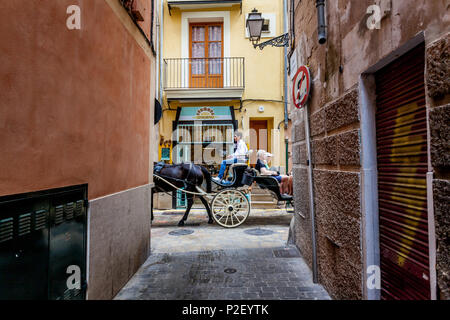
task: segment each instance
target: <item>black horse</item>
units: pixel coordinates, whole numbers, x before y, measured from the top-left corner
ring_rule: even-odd
[[[201,166],[190,163],[186,163],[174,165],[167,165],[158,163],[154,165],[154,173],[178,188],[183,188],[183,190],[195,193],[199,193],[197,187],[201,186],[204,180],[206,181],[207,193],[211,193],[212,188],[211,183],[211,176],[208,170]],[[196,195],[189,193],[185,193],[187,201],[187,209],[182,219],[177,226],[183,226],[188,217],[190,211],[194,202],[194,196],[197,196],[201,200],[207,211],[209,219],[208,223],[212,225],[213,219],[210,207],[206,199],[202,196]],[[153,211],[153,194],[158,193],[175,191],[175,188],[157,177],[154,177],[154,182],[155,186],[152,190],[151,197],[152,195],[151,219],[154,220]]]

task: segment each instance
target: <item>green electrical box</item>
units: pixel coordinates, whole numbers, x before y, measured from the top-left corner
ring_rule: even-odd
[[[87,206],[87,185],[59,189],[11,196],[0,197],[0,300],[84,300],[86,293],[86,272]]]

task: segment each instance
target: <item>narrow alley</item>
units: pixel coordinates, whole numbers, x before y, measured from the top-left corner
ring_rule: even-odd
[[[274,209],[268,210],[254,209],[245,224],[236,229],[226,229],[216,225],[208,225],[205,210],[194,208],[184,229],[176,226],[183,212],[168,210],[155,212],[155,218],[152,228],[152,254],[137,273],[115,298],[119,300],[254,300],[262,299],[275,300],[326,300],[331,299],[321,285],[317,285],[312,282],[312,274],[296,247],[287,244],[290,223],[292,216],[283,209]]]
[[[235,305],[235,301],[277,306],[269,316],[277,320],[287,304],[304,315],[304,300],[326,300],[324,304],[365,300],[450,300],[450,0],[64,0],[0,0],[0,278],[0,301],[49,300],[114,301],[115,307],[136,299],[148,310],[173,311],[175,315],[196,315],[171,306],[186,304]]]

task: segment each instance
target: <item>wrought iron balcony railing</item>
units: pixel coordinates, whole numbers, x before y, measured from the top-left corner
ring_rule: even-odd
[[[164,89],[207,89],[218,88],[243,89],[245,86],[245,59],[241,57],[231,57],[227,58],[173,58],[164,60]]]

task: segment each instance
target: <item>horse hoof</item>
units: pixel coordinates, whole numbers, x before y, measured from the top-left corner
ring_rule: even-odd
[[[214,222],[214,220],[210,219],[208,222],[208,224],[213,224]]]
[[[183,227],[185,225],[184,221],[180,221],[178,224],[179,227]]]

